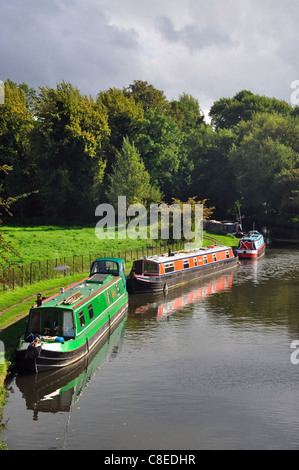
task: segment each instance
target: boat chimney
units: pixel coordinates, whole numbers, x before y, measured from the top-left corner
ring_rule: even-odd
[[[38,307],[42,305],[42,294],[40,293],[38,294],[37,295],[37,305]]]
[[[62,287],[60,289],[62,295],[64,292],[64,287]]]

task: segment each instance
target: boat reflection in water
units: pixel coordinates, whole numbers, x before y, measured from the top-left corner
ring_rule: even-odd
[[[214,277],[205,282],[201,282],[191,289],[189,283],[188,287],[184,286],[176,289],[172,291],[166,296],[162,294],[160,296],[144,295],[140,298],[139,296],[131,296],[129,303],[129,312],[141,315],[150,314],[155,314],[159,320],[172,314],[188,305],[204,299],[213,294],[220,293],[230,289],[233,283],[233,269],[231,272],[227,272],[217,277]]]
[[[83,359],[70,366],[55,370],[40,372],[37,374],[19,373],[16,379],[16,384],[26,400],[26,406],[33,411],[33,419],[37,420],[40,412],[45,413],[70,412],[73,406],[78,400],[94,376],[99,370],[103,364],[111,360],[117,355],[123,339],[127,317],[125,317],[115,329],[108,339],[106,338],[99,342],[95,348]]]

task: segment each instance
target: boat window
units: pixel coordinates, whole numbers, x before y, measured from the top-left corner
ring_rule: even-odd
[[[111,295],[109,290],[107,293],[108,305],[112,304],[111,303]]]
[[[194,266],[197,266],[197,258],[194,258]]]
[[[231,257],[230,256],[229,251],[226,251],[226,257],[227,259]]]
[[[213,253],[213,261],[216,262],[217,261],[217,257],[216,253]]]
[[[118,297],[120,295],[120,291],[119,284],[115,284],[117,285],[115,286],[116,288],[116,292]]]
[[[44,314],[44,335],[46,336],[50,336],[51,334],[51,326],[50,315],[50,311],[46,311]]]
[[[52,318],[53,318],[52,327],[52,334],[57,336],[58,334],[59,336],[59,311],[55,311]]]
[[[207,257],[205,254],[203,257],[203,263],[206,264],[208,263]]]
[[[101,273],[117,275],[119,274],[119,268],[118,264],[114,261],[110,260],[96,260],[92,265],[91,270],[91,274]]]
[[[189,268],[189,259],[185,259],[187,260],[183,260],[183,268],[185,269]]]
[[[143,262],[140,260],[136,261],[135,260],[133,270],[136,274],[141,275],[142,275],[142,268]]]
[[[165,273],[173,272],[175,270],[174,263],[166,263],[164,267],[165,267]]]
[[[74,333],[73,313],[72,311],[64,311],[63,314],[62,334],[62,336],[67,338],[71,338],[75,336]]]
[[[30,318],[28,331],[34,333],[39,333],[40,335],[41,329],[41,313],[39,312],[32,312]]]
[[[159,266],[158,263],[156,263],[149,261],[144,261],[144,274],[158,274],[159,270]]]
[[[79,319],[81,327],[82,329],[85,325],[84,311],[82,309],[79,313]]]
[[[92,304],[89,304],[88,307],[88,311],[90,320],[92,320],[94,317],[94,313]]]

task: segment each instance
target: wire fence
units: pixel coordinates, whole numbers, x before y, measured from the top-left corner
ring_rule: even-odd
[[[71,257],[63,257],[50,260],[46,260],[34,262],[22,265],[12,265],[2,268],[2,272],[0,272],[0,290],[2,284],[2,290],[13,289],[17,287],[22,287],[33,284],[37,282],[83,273],[89,272],[92,263],[95,259],[103,257],[116,257],[124,259],[126,264],[131,263],[135,260],[143,256],[147,256],[164,253],[170,248],[172,251],[181,249],[183,246],[183,242],[180,240],[173,242],[163,243],[153,246],[140,247],[135,249],[116,252],[84,255],[74,255]]]

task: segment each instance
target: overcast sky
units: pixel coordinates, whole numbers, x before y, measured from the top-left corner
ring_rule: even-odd
[[[143,80],[164,91],[168,99],[178,99],[181,93],[188,93],[198,100],[202,109],[206,112],[217,98],[234,96],[239,90],[248,89],[256,93],[285,100],[291,102],[291,82],[299,79],[298,38],[299,0],[87,0],[0,0],[0,80],[10,79],[18,83],[24,82],[33,87],[48,85],[54,87],[63,80],[70,82],[79,88],[81,92],[94,96],[111,87],[123,88],[129,86],[135,80]]]

